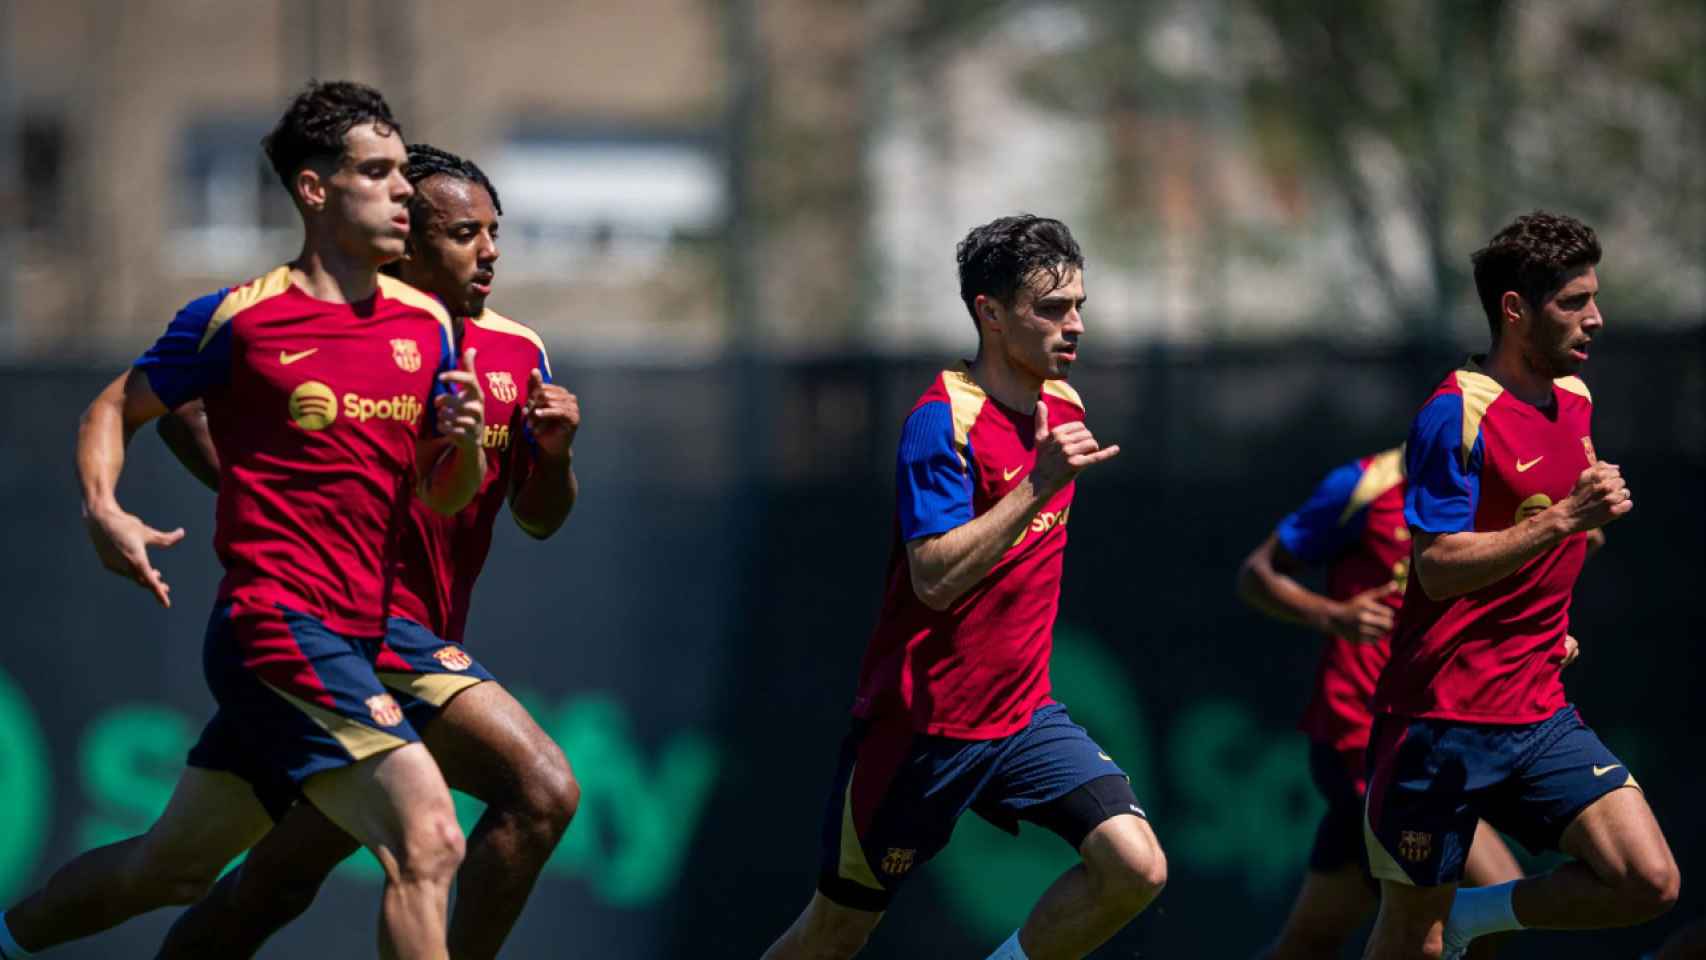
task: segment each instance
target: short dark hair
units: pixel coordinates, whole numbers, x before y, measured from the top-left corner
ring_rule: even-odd
[[[956,247],[961,298],[981,332],[981,324],[975,310],[975,300],[980,294],[1011,306],[1015,293],[1034,275],[1041,271],[1051,276],[1055,288],[1064,283],[1069,268],[1083,269],[1084,263],[1082,252],[1065,224],[1057,220],[1025,214],[1000,218],[972,229]]]
[[[274,170],[287,190],[293,192],[292,180],[303,167],[317,160],[341,158],[345,149],[345,138],[351,128],[370,122],[383,134],[395,132],[401,137],[401,130],[382,94],[375,88],[359,83],[344,81],[320,82],[312,81],[296,96],[276,126],[261,142]]]
[[[1475,285],[1495,342],[1499,339],[1502,328],[1502,296],[1511,290],[1519,294],[1531,309],[1538,310],[1577,273],[1600,262],[1602,250],[1594,230],[1571,216],[1538,211],[1519,217],[1496,234],[1486,246],[1471,255]]]
[[[471,161],[450,152],[428,144],[409,144],[407,167],[405,173],[410,184],[417,187],[424,181],[432,176],[443,175],[483,187],[491,197],[495,211],[501,216],[503,211],[498,192],[482,169]]]

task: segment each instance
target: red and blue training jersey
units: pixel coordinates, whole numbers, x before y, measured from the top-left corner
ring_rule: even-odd
[[[1566,704],[1559,671],[1573,588],[1586,556],[1586,535],[1569,536],[1501,580],[1464,595],[1437,601],[1429,598],[1412,577],[1394,633],[1391,658],[1376,690],[1375,710],[1404,716],[1514,725],[1544,721]],[[1416,416],[1407,447],[1406,520],[1414,530],[1437,534],[1498,531],[1515,525],[1570,495],[1581,472],[1596,460],[1591,438],[1592,399],[1586,386],[1575,376],[1554,381],[1548,404],[1539,408],[1514,397],[1472,363],[1448,376]]]
[[[1058,606],[1067,524],[1075,483],[1070,483],[1049,500],[983,579],[944,611],[931,610],[915,595],[906,542],[947,532],[988,511],[1028,475],[1035,461],[1035,410],[1013,411],[984,393],[963,365],[940,374],[914,407],[904,425],[899,446],[894,539],[882,609],[864,658],[853,713],[862,717],[905,720],[916,732],[973,740],[1002,738],[1023,728],[1039,706],[1050,701],[1048,667]],[[1064,381],[1046,381],[1041,396],[1052,426],[1083,420],[1082,401]]]
[[[1393,449],[1355,460],[1330,472],[1300,508],[1284,518],[1274,532],[1284,550],[1308,565],[1327,565],[1326,595],[1342,602],[1362,592],[1396,582],[1397,588],[1382,599],[1396,611],[1402,604],[1402,591],[1408,576],[1411,534],[1404,518],[1403,449]],[[1369,704],[1378,678],[1389,656],[1389,636],[1372,643],[1331,635],[1321,653],[1313,694],[1298,727],[1312,739],[1342,751],[1359,751],[1367,746],[1372,717]]]
[[[550,382],[550,368],[542,340],[528,327],[487,309],[480,317],[464,320],[457,352],[472,348],[478,351],[475,364],[484,394],[486,425],[483,439],[487,468],[480,491],[472,502],[455,516],[443,516],[416,499],[412,507],[397,560],[391,613],[416,621],[447,641],[462,642],[472,592],[489,552],[495,520],[512,485],[522,480],[532,464],[534,451],[523,414],[531,370],[538,369],[546,382]]]
[[[173,408],[204,397],[209,429],[221,466],[214,545],[225,571],[220,599],[260,606],[282,605],[319,618],[334,632],[381,635],[391,586],[390,568],[414,485],[417,439],[433,430],[432,399],[440,388],[436,376],[454,365],[450,320],[437,300],[384,275],[373,297],[353,305],[320,301],[292,283],[289,268],[282,266],[259,278],[191,301],[136,364],[162,402]]]

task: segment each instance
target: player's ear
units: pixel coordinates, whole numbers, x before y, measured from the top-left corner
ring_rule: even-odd
[[[1529,308],[1523,297],[1515,291],[1507,291],[1502,294],[1500,301],[1501,313],[1501,326],[1507,330],[1527,319],[1529,315]]]
[[[306,210],[318,212],[324,209],[327,197],[327,186],[321,174],[310,165],[305,165],[298,170],[293,179],[294,194],[298,204]]]
[[[994,300],[986,295],[980,294],[974,299],[974,308],[977,313],[980,328],[1001,330],[1003,326],[997,304]]]

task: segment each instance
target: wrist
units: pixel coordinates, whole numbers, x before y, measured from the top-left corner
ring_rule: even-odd
[[[86,495],[82,504],[82,513],[85,520],[91,522],[103,522],[113,516],[120,514],[122,510],[111,492],[92,496]]]
[[[1326,600],[1316,607],[1310,619],[1312,627],[1319,632],[1337,636],[1341,631],[1341,624],[1344,617],[1345,605],[1337,601]]]

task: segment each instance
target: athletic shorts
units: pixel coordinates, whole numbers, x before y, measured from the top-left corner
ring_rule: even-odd
[[[491,676],[482,667],[423,642],[419,625],[393,618],[384,637],[350,636],[334,632],[313,616],[283,607],[226,603],[216,608],[208,625],[203,654],[204,672],[218,708],[187,757],[190,766],[233,773],[247,780],[268,812],[277,818],[299,797],[302,782],[318,773],[342,767],[420,739],[414,718],[424,721],[456,691]]]
[[[1487,725],[1383,715],[1376,718],[1368,756],[1371,772],[1366,808],[1365,835],[1372,873],[1379,878],[1423,887],[1459,883],[1478,817],[1535,852],[1556,848],[1564,829],[1590,804],[1618,787],[1638,785],[1632,775],[1581,719],[1574,705],[1566,705],[1548,720],[1528,725]]]
[[[1310,744],[1309,767],[1312,781],[1328,806],[1318,825],[1309,860],[1309,869],[1319,873],[1333,873],[1353,863],[1367,872],[1367,850],[1363,832],[1363,810],[1366,787],[1362,749],[1341,750],[1328,743],[1311,740]]]
[[[1119,814],[1143,815],[1124,772],[1056,702],[1038,708],[1026,728],[1007,737],[981,742],[914,733],[905,721],[856,719],[843,745],[823,821],[819,891],[841,905],[867,911],[883,911],[902,881],[945,846],[960,815],[969,809],[1001,829],[1017,834],[1021,820],[1051,829],[1076,849],[1097,825]]]

